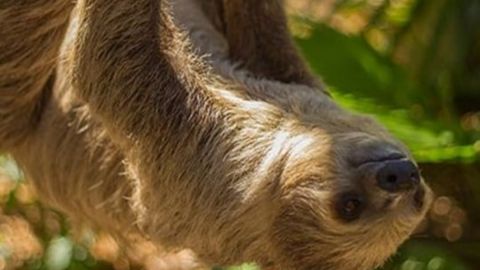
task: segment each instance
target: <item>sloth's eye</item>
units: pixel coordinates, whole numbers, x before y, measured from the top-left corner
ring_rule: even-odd
[[[350,194],[346,194],[342,195],[338,203],[337,204],[337,211],[341,219],[345,220],[346,221],[352,221],[358,218],[359,218],[360,215],[363,209],[364,204],[363,199],[359,196],[358,195],[349,193]]]

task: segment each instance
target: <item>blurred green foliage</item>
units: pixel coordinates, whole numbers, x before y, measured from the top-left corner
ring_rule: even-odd
[[[453,91],[449,99],[452,103],[443,105],[449,108],[448,118],[441,118],[442,112],[430,108],[430,92],[427,86],[418,81],[411,79],[401,65],[394,63],[390,57],[376,50],[361,36],[350,36],[323,24],[303,20],[298,22],[310,29],[307,37],[298,38],[297,43],[310,63],[313,70],[322,76],[336,100],[344,106],[353,110],[373,114],[394,133],[411,148],[418,160],[422,162],[461,161],[472,162],[478,159],[480,151],[480,138],[478,126],[473,130],[466,130],[461,124],[462,108],[455,109]],[[473,115],[478,114],[477,110],[472,112]],[[480,92],[480,85],[475,90]]]
[[[313,70],[323,78],[334,97],[343,107],[373,115],[409,147],[419,162],[424,174],[439,196],[422,231],[422,237],[408,241],[382,270],[474,270],[480,268],[480,165],[480,0],[350,0],[325,1],[315,0],[287,0],[287,10],[290,14],[292,31],[299,47]],[[68,233],[68,228],[60,215],[43,207],[33,199],[26,197],[22,174],[11,160],[0,157],[0,179],[0,186],[4,216],[23,216],[32,226],[28,234],[36,235],[42,256],[33,248],[30,256],[16,256],[3,226],[0,230],[0,270],[14,258],[28,262],[21,268],[34,269],[111,269],[111,265],[95,261],[88,251],[88,247],[74,244]],[[232,270],[254,270],[256,266],[248,264],[227,269]],[[16,227],[18,220],[6,220]],[[55,217],[47,222],[47,216]],[[40,218],[35,218],[38,211]]]

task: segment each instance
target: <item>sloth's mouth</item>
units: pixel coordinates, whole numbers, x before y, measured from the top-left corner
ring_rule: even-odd
[[[424,186],[420,186],[413,191],[406,193],[390,194],[386,197],[382,207],[381,208],[385,210],[394,208],[398,205],[400,201],[405,200],[408,205],[412,205],[418,211],[422,211],[425,205],[426,193]]]
[[[413,199],[414,205],[417,210],[419,210],[423,209],[425,203],[425,199],[426,193],[425,188],[422,186],[420,186],[416,191],[413,196]]]

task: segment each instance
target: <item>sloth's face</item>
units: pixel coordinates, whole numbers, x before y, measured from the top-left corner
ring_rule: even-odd
[[[274,223],[274,240],[282,269],[309,269],[328,270],[333,269],[354,270],[372,269],[383,263],[413,231],[424,216],[430,204],[432,195],[430,190],[421,177],[419,170],[408,151],[382,128],[369,118],[349,115],[347,120],[337,118],[336,127],[332,129],[313,128],[316,133],[293,148],[282,177],[280,211]]]

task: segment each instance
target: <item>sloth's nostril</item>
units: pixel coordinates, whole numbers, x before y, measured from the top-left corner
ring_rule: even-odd
[[[387,180],[389,183],[393,184],[397,181],[397,177],[394,175],[388,175]]]
[[[418,171],[414,163],[409,160],[403,159],[401,160],[397,160],[387,161],[383,162],[382,167],[378,171],[376,177],[378,186],[383,189],[390,192],[398,192],[412,189],[418,186],[420,179]]]

